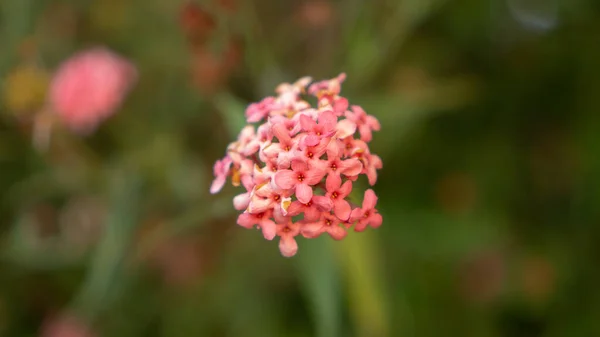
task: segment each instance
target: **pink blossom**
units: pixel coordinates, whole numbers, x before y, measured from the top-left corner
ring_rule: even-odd
[[[324,138],[328,138],[332,136],[335,132],[337,122],[337,118],[332,111],[324,111],[318,118],[318,124],[311,118],[305,115],[300,115],[300,122],[302,129],[308,133],[304,139],[304,145],[309,146],[314,146],[318,144]]]
[[[351,207],[349,203],[345,198],[349,195],[352,189],[352,182],[348,180],[342,184],[342,178],[338,175],[328,175],[326,181],[326,189],[327,191],[326,196],[332,200],[333,206],[333,212],[340,220],[345,221],[349,219],[351,211]]]
[[[232,164],[232,161],[230,157],[226,156],[221,160],[219,160],[214,164],[213,171],[215,178],[210,188],[210,193],[214,194],[220,191],[226,182],[226,179],[230,171],[230,168]]]
[[[270,219],[271,215],[270,209],[269,211],[253,214],[246,212],[243,213],[238,216],[237,223],[241,226],[249,229],[257,225],[262,231],[264,238],[268,240],[272,240],[275,237],[276,231],[275,223]]]
[[[327,146],[330,141],[329,139],[322,139],[319,143],[314,146],[308,146],[301,150],[296,150],[296,158],[304,160],[309,166],[313,167],[323,167],[323,161],[319,159],[325,154]]]
[[[43,324],[40,333],[40,337],[92,337],[96,335],[85,321],[71,314],[66,314],[46,320]]]
[[[372,138],[372,131],[379,131],[381,126],[378,120],[374,117],[366,114],[366,112],[359,106],[352,106],[353,112],[347,111],[346,113],[346,117],[357,125],[361,136],[361,140],[366,142],[370,142]]]
[[[268,97],[257,103],[250,104],[246,110],[248,125],[242,129],[237,139],[227,147],[227,156],[215,163],[214,170],[215,179],[211,187],[211,193],[215,193],[221,189],[228,176],[234,186],[243,186],[245,191],[233,198],[234,207],[243,212],[238,216],[237,223],[244,228],[260,228],[267,241],[279,236],[279,248],[282,256],[291,257],[297,253],[298,245],[296,238],[299,234],[306,238],[314,238],[326,232],[336,241],[346,237],[348,229],[355,225],[355,230],[362,231],[369,225],[374,228],[380,226],[383,219],[375,209],[377,198],[372,190],[366,191],[362,207],[352,206],[347,199],[358,176],[365,176],[371,185],[375,184],[378,170],[382,168],[381,158],[371,152],[368,144],[371,140],[373,131],[380,130],[379,122],[358,106],[352,106],[352,111],[348,111],[349,101],[340,95],[342,82],[346,79],[344,73],[335,78],[315,83],[309,86],[310,78],[303,78],[292,84],[284,83],[277,88],[277,97]],[[316,96],[318,107],[313,107],[301,98],[307,88],[310,95]],[[302,216],[301,221],[294,218]]]
[[[319,236],[323,233],[328,233],[333,239],[337,240],[341,240],[347,236],[347,231],[340,226],[341,222],[337,217],[329,213],[322,213],[321,218],[316,222],[307,223],[303,226],[301,231],[303,235],[308,238],[315,238]]]
[[[325,80],[318,82],[314,83],[309,87],[308,92],[313,95],[318,96],[325,93],[337,95],[341,92],[341,85],[346,78],[346,73],[342,73],[335,78],[329,80]]]
[[[248,123],[253,123],[258,122],[262,120],[268,116],[270,111],[276,106],[276,101],[275,97],[266,97],[261,101],[257,103],[253,103],[248,106],[245,113]]]
[[[359,159],[363,164],[363,173],[367,176],[369,184],[372,186],[376,183],[377,179],[377,170],[381,169],[383,164],[381,160],[378,155],[371,154],[368,146],[365,141],[359,140],[354,140],[350,143],[351,147],[349,151],[350,155],[355,158]]]
[[[297,253],[298,247],[295,237],[300,233],[300,223],[292,223],[291,219],[288,219],[286,223],[278,224],[277,227],[277,235],[280,236],[279,246],[282,256],[289,257],[293,256]]]
[[[264,155],[269,158],[276,158],[277,166],[280,167],[288,167],[294,157],[299,145],[297,139],[293,139],[289,134],[289,130],[282,124],[274,124],[272,127],[272,132],[279,142],[270,144],[270,145],[264,148]]]
[[[313,191],[311,187],[321,181],[325,173],[323,170],[316,168],[309,169],[309,167],[303,160],[293,160],[291,163],[292,170],[279,170],[274,176],[274,183],[280,188],[286,190],[295,189],[296,196],[301,203],[308,203],[311,199],[313,195]]]
[[[330,141],[327,152],[328,161],[321,161],[321,167],[325,170],[327,175],[338,175],[343,174],[348,177],[354,177],[360,174],[363,169],[362,163],[356,158],[352,158],[344,160],[340,159],[341,157],[339,154],[342,149],[340,149],[340,143],[334,141]]]
[[[352,211],[351,220],[352,222],[356,221],[355,231],[359,232],[364,231],[368,224],[373,228],[378,228],[382,223],[382,217],[375,208],[377,201],[377,197],[374,191],[370,189],[365,191],[362,208],[357,208]]]
[[[263,185],[255,189],[248,206],[248,212],[255,214],[267,211],[268,210],[273,210],[273,216],[277,219],[275,220],[281,219],[288,215],[288,209],[291,203],[291,192],[283,190],[274,190],[270,184],[263,184]]]
[[[240,211],[245,210],[249,206],[254,190],[254,182],[248,175],[244,175],[241,179],[242,184],[246,188],[246,192],[238,195],[234,197],[233,202],[235,209]]]
[[[76,132],[86,133],[93,131],[99,123],[111,116],[120,105],[137,77],[137,69],[128,61],[105,48],[94,48],[74,55],[63,63],[55,73],[49,91],[49,102],[52,108],[61,118],[66,125]]]
[[[330,211],[333,205],[331,199],[324,196],[313,195],[311,199],[307,203],[303,203],[299,201],[292,202],[288,210],[289,216],[295,216],[304,213],[304,221],[316,221],[320,217],[322,213]]]

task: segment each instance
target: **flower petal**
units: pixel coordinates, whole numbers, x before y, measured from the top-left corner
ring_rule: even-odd
[[[306,206],[302,203],[298,201],[293,201],[290,205],[287,210],[288,215],[291,216],[295,216],[303,212]]]
[[[342,169],[342,173],[347,176],[355,176],[359,175],[363,168],[363,167],[362,163],[356,158],[352,158],[347,160],[341,161]]]
[[[361,208],[357,207],[352,210],[351,213],[349,220],[349,222],[354,222],[364,217],[364,212]]]
[[[314,207],[306,207],[304,210],[304,220],[307,221],[311,222],[319,220],[320,216],[321,216],[321,212],[318,211],[316,207],[312,206]]]
[[[376,214],[371,214],[371,216],[369,218],[369,223],[372,228],[377,228],[381,226],[383,220],[381,215],[378,213],[374,213]]]
[[[341,199],[343,200],[336,200],[333,205],[333,210],[337,218],[344,222],[348,220],[350,217],[351,211],[351,207],[349,203],[345,200]]]
[[[363,124],[359,126],[359,133],[360,131],[361,140],[368,143],[369,142],[372,140],[372,132],[370,127],[365,124]]]
[[[326,172],[324,169],[319,169],[318,167],[314,167],[314,168],[305,172],[304,173],[304,181],[302,181],[308,185],[315,185],[321,182],[322,178],[325,176]]]
[[[305,183],[300,183],[296,185],[296,196],[298,200],[302,203],[307,204],[311,199],[313,195],[313,191],[312,188]]]
[[[272,240],[276,235],[276,226],[274,222],[272,220],[268,219],[263,219],[259,224],[263,234],[263,237],[267,240]]]
[[[334,225],[336,226],[332,226],[326,227],[328,234],[335,240],[340,240],[344,239],[347,235],[347,231],[343,228],[338,225]]]
[[[279,170],[274,176],[274,181],[277,187],[281,188],[282,189],[290,189],[294,187],[297,183],[297,174],[294,172],[290,170]]]
[[[334,113],[333,111],[326,111],[322,112],[318,119],[320,125],[324,126],[324,130],[329,130],[335,128],[335,124],[337,123],[337,117]]]
[[[273,207],[273,203],[272,199],[257,197],[256,196],[252,198],[247,206],[247,211],[252,214],[256,214],[264,212]]]
[[[341,185],[341,178],[339,175],[335,174],[330,174],[327,176],[326,183],[326,188],[327,192],[333,193],[339,189]]]
[[[292,236],[288,235],[283,235],[285,236],[282,236],[279,242],[279,247],[281,254],[285,257],[291,257],[295,255],[297,253],[298,247],[296,240]]]
[[[250,194],[252,193],[243,193],[234,197],[233,200],[234,208],[239,211],[244,210],[249,206],[250,200]]]
[[[293,171],[298,172],[303,172],[307,170],[308,170],[308,166],[306,162],[303,160],[299,159],[295,159],[291,161],[291,167]]]
[[[361,232],[365,230],[368,224],[368,219],[362,218],[355,224],[354,230],[357,232]]]
[[[343,115],[346,110],[348,109],[349,103],[347,99],[342,97],[339,98],[335,100],[333,107],[334,107],[334,112],[335,112],[337,116],[339,116]]]
[[[306,131],[310,131],[316,126],[316,122],[311,118],[308,116],[304,114],[301,114],[299,118],[300,124],[303,130]]]
[[[330,211],[333,205],[331,199],[324,196],[321,196],[313,195],[312,201],[315,206],[316,206],[318,210],[323,211]]]
[[[371,210],[375,208],[378,199],[375,193],[372,189],[367,189],[364,194],[364,198],[362,204],[362,209],[366,211],[367,210]]]
[[[218,193],[223,187],[226,181],[226,176],[217,176],[213,181],[210,188],[210,193],[213,194]]]
[[[318,136],[314,135],[307,135],[304,139],[304,144],[307,146],[315,146],[319,144],[320,139]]]
[[[249,229],[251,228],[258,223],[257,219],[254,215],[247,213],[243,213],[238,216],[237,220],[237,224],[241,226]]]
[[[302,225],[301,232],[302,235],[307,238],[315,238],[321,235],[323,231],[323,227],[322,222],[310,222]]]
[[[345,119],[338,122],[336,127],[337,133],[337,137],[341,138],[345,138],[354,134],[356,130],[357,126],[352,120],[348,119]]]
[[[352,189],[352,181],[348,180],[340,187],[339,192],[339,197],[337,198],[344,198],[349,195]]]
[[[274,136],[278,139],[280,143],[288,143],[291,141],[291,137],[289,136],[289,132],[282,123],[277,123],[272,126],[272,131]]]
[[[366,122],[369,127],[373,130],[378,131],[381,129],[381,126],[378,120],[374,116],[368,115],[366,118]]]

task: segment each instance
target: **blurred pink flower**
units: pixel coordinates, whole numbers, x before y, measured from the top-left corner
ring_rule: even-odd
[[[137,70],[130,62],[105,48],[97,47],[76,54],[62,64],[56,72],[51,84],[49,100],[52,108],[61,118],[68,127],[77,132],[86,133],[93,131],[99,123],[111,116],[120,105],[137,77]]]
[[[46,321],[41,328],[40,337],[94,337],[95,335],[86,323],[72,315],[67,314],[55,317],[54,317]]]

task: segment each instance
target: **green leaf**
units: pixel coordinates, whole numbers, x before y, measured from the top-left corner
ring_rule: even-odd
[[[125,274],[123,269],[126,255],[129,249],[132,237],[138,221],[138,212],[140,193],[140,180],[133,174],[118,171],[112,176],[111,188],[112,202],[103,236],[97,247],[92,259],[87,277],[75,300],[74,305],[79,311],[91,318],[95,316],[102,310],[108,307],[122,289]]]
[[[215,98],[215,102],[224,119],[231,137],[237,137],[238,134],[246,124],[244,113],[246,108],[246,104],[234,96],[228,93],[222,93]]]

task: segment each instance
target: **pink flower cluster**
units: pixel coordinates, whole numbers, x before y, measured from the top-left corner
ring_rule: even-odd
[[[290,257],[296,254],[298,247],[295,237],[301,235],[307,238],[314,238],[326,232],[335,240],[342,240],[347,234],[347,230],[353,226],[355,231],[363,231],[369,225],[374,228],[381,226],[382,218],[376,209],[377,197],[372,189],[365,191],[362,207],[352,205],[347,199],[352,190],[353,184],[361,174],[367,177],[369,185],[375,185],[377,178],[377,170],[382,168],[382,160],[370,151],[368,144],[372,138],[372,132],[381,129],[378,120],[356,105],[349,107],[348,100],[340,95],[341,85],[345,78],[345,73],[335,78],[310,84],[311,78],[302,78],[293,84],[284,83],[278,86],[275,97],[266,97],[262,101],[248,105],[245,115],[248,123],[262,123],[256,128],[251,124],[243,128],[236,141],[228,146],[226,156],[214,164],[215,179],[210,189],[212,194],[220,191],[229,176],[234,186],[242,185],[246,191],[233,199],[235,209],[242,211],[237,220],[238,225],[247,228],[259,227],[267,241],[280,236],[279,247],[283,256]],[[317,97],[318,106],[314,109],[303,97],[308,86],[308,94]]]
[[[49,100],[52,108],[67,126],[76,132],[87,133],[93,130],[97,124],[111,116],[121,103],[137,77],[137,70],[130,62],[107,49],[100,47],[96,47],[76,54],[67,60],[59,67],[52,80],[49,96]]]

